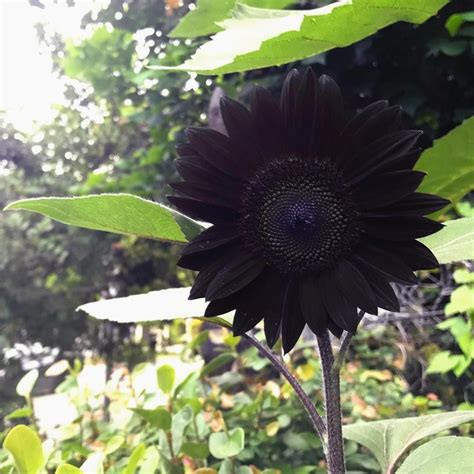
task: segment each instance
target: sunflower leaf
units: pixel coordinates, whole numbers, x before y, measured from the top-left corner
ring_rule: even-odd
[[[417,164],[416,168],[428,174],[417,191],[439,195],[451,200],[452,204],[457,202],[473,189],[474,177],[474,116],[466,120],[460,125],[436,141],[432,147],[423,152]]]
[[[22,200],[14,202],[8,205],[4,210],[28,210],[44,215],[62,223],[97,230],[167,241],[186,242],[203,230],[200,224],[177,212],[161,204],[146,200],[139,197],[127,194],[101,194],[76,197],[48,197]]]
[[[76,309],[85,312],[97,319],[104,319],[114,321],[120,323],[131,323],[161,321],[183,318],[203,318],[207,304],[204,299],[189,300],[190,287],[184,288],[176,288],[150,292],[145,294],[141,294],[106,300],[102,300],[82,305]],[[230,325],[231,316],[227,315],[214,318],[205,318],[206,321],[213,322],[222,326]]]
[[[397,471],[397,474],[432,474],[450,472],[474,472],[474,458],[472,454],[474,451],[474,440],[466,437],[452,436],[446,436],[431,440],[416,449],[410,454]]]
[[[422,23],[435,14],[442,7],[447,4],[449,0],[341,0],[326,6],[306,11],[287,11],[256,8],[238,3],[232,13],[232,17],[218,24],[224,29],[197,50],[193,57],[181,65],[170,68],[177,70],[192,71],[205,74],[216,74],[242,71],[283,64],[309,57],[335,48],[350,45],[397,21],[405,21],[413,23]],[[349,23],[352,28],[346,28]]]
[[[474,420],[474,411],[458,411],[431,415],[398,419],[394,419],[372,422],[356,423],[343,427],[343,434],[345,438],[358,443],[369,449],[375,456],[380,465],[382,472],[392,472],[395,465],[413,444],[425,438]]]
[[[434,234],[420,239],[423,244],[430,248],[440,263],[444,264],[458,261],[474,259],[474,247],[473,243],[474,235],[474,218],[462,218],[446,222],[444,228]]]
[[[236,6],[237,0],[198,0],[196,8],[188,13],[170,33],[169,36],[175,38],[194,38],[213,34],[223,29],[216,23],[230,17],[233,8]],[[295,3],[294,0],[241,0],[240,3],[261,8],[281,9]]]

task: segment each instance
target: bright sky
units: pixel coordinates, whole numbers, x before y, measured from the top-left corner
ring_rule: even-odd
[[[66,37],[80,37],[80,22],[83,15],[89,11],[96,10],[102,5],[108,4],[108,0],[76,0],[73,8],[68,7],[65,0],[41,0],[45,8],[32,7],[27,0],[0,0],[0,110],[6,111],[7,119],[13,123],[18,130],[29,132],[35,130],[35,123],[46,123],[54,117],[53,104],[61,102],[63,97],[62,82],[52,74],[50,52],[41,52],[34,26],[37,22],[47,23],[48,28]]]

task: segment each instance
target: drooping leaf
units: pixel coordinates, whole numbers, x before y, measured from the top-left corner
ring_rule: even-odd
[[[186,242],[203,230],[201,225],[181,214],[161,204],[146,200],[139,197],[127,194],[101,194],[77,197],[67,198],[52,197],[20,200],[8,205],[4,210],[27,210],[39,213],[65,224],[91,229],[166,241]]]
[[[446,436],[434,439],[422,445],[413,451],[405,460],[397,471],[397,474],[435,474],[458,473],[467,473],[474,472],[474,439],[465,437],[451,436]]]
[[[166,431],[170,429],[171,425],[171,415],[169,411],[161,407],[157,407],[159,408],[149,410],[149,409],[136,408],[132,410],[136,413],[149,423],[158,429],[162,429]]]
[[[405,21],[415,23],[422,23],[437,12],[449,0],[342,0],[320,8],[304,11],[287,11],[256,8],[237,3],[231,18],[218,23],[225,30],[216,34],[213,38],[198,49],[194,56],[183,64],[172,69],[198,72],[206,74],[217,74],[242,71],[283,64],[302,59],[339,47],[350,45],[397,21]]]
[[[445,24],[446,29],[447,29],[451,36],[455,36],[465,21],[466,22],[474,22],[474,11],[466,11],[468,12],[455,13],[451,15],[447,20]]]
[[[190,287],[185,287],[155,291],[143,294],[88,303],[80,306],[76,310],[81,310],[98,319],[105,319],[121,323],[162,321],[183,318],[189,318],[193,317],[202,318],[204,314],[207,304],[203,299],[189,300]],[[217,318],[206,318],[207,321],[219,323],[219,319],[225,322],[228,326],[232,316],[228,314]]]
[[[196,8],[188,13],[170,33],[169,36],[175,38],[195,38],[212,34],[222,30],[217,23],[230,17],[233,8],[236,6],[237,0],[197,0]],[[296,2],[293,0],[241,0],[240,3],[255,7],[271,9],[282,9]]]
[[[212,433],[209,438],[209,449],[211,454],[218,459],[227,459],[240,453],[245,448],[245,433],[243,429],[238,427],[226,432],[222,432]]]
[[[37,433],[30,428],[24,425],[17,425],[9,432],[5,439],[3,447],[12,454],[18,474],[38,474],[44,469],[45,460],[41,441]]]
[[[166,364],[167,365],[163,365],[157,369],[157,380],[158,386],[165,394],[169,394],[172,390],[175,382],[175,372],[174,368],[170,365]]]
[[[382,472],[389,472],[407,450],[415,443],[425,438],[474,420],[474,411],[457,411],[425,416],[394,419],[372,422],[357,423],[343,427],[343,434],[345,438],[361,444],[370,450],[375,456],[380,465]]]
[[[446,222],[444,228],[432,235],[420,239],[421,242],[428,247],[435,255],[440,263],[449,263],[458,261],[474,259],[474,245],[472,244],[474,237],[474,218],[462,218]]]
[[[474,188],[474,115],[439,139],[435,141],[432,147],[424,151],[417,163],[416,168],[427,173],[427,175],[421,184],[419,191],[439,195],[448,199],[454,204]]]

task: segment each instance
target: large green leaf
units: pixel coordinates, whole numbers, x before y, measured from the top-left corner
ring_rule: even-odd
[[[168,36],[176,38],[195,38],[201,36],[205,36],[223,30],[217,23],[231,16],[232,9],[236,6],[237,0],[197,0],[196,8],[188,13],[171,32]],[[242,0],[241,3],[260,8],[275,9],[281,9],[295,3],[295,0]]]
[[[474,188],[474,116],[466,120],[460,125],[441,138],[435,141],[432,147],[423,152],[415,168],[428,173],[418,191],[436,194],[449,199],[454,203],[458,201]]]
[[[172,69],[198,72],[206,74],[228,73],[278,65],[306,58],[335,48],[349,45],[374,33],[378,30],[398,21],[422,23],[437,12],[449,0],[342,0],[314,10],[300,11],[287,11],[255,8],[238,3],[230,18],[218,23],[225,30],[218,33],[209,41],[199,48],[192,58],[183,64]]]
[[[446,222],[445,227],[436,233],[419,240],[432,250],[440,263],[448,263],[457,261],[474,259],[474,247],[473,243],[474,235],[474,218],[462,218]]]
[[[202,231],[201,225],[181,214],[161,204],[146,200],[139,197],[127,194],[103,194],[69,198],[52,197],[20,200],[8,205],[4,210],[27,210],[36,212],[66,224],[92,229],[167,241],[185,242]]]
[[[169,411],[162,407],[154,408],[150,410],[148,409],[137,408],[131,409],[149,423],[159,429],[162,429],[166,431],[170,429],[171,425],[171,415]]]
[[[45,462],[41,440],[34,430],[24,425],[17,425],[7,435],[4,442],[3,447],[12,454],[18,474],[38,474],[43,470]]]
[[[122,323],[131,323],[159,321],[194,317],[203,318],[207,304],[204,299],[189,300],[190,287],[185,288],[176,288],[150,292],[145,294],[134,295],[126,297],[98,301],[85,304],[76,309],[87,312],[90,316],[99,319],[104,319]],[[229,326],[232,319],[232,314],[224,315],[219,318],[205,318],[209,321],[223,324]]]
[[[424,444],[416,449],[410,454],[397,471],[397,474],[435,474],[458,473],[470,473],[474,472],[474,439],[465,437],[447,436],[434,439],[429,442]]]
[[[390,472],[405,452],[415,443],[427,437],[455,427],[463,423],[474,421],[474,411],[458,411],[432,415],[370,422],[358,423],[343,427],[343,434],[345,438],[361,444],[370,450],[375,456],[380,465],[382,472]]]

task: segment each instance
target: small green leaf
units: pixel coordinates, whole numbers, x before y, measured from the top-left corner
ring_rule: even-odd
[[[454,436],[446,436],[434,439],[422,445],[413,451],[406,459],[397,471],[397,474],[428,474],[469,473],[474,472],[474,439]]]
[[[215,357],[201,369],[201,377],[204,377],[219,369],[221,367],[232,362],[236,356],[230,353],[222,353]]]
[[[65,224],[103,231],[167,241],[186,242],[203,230],[201,225],[181,214],[161,204],[146,200],[139,197],[127,194],[102,194],[68,198],[61,198],[53,197],[21,200],[8,205],[4,210],[27,210],[39,213]]]
[[[144,443],[141,443],[135,447],[132,452],[130,456],[126,467],[122,474],[135,474],[136,470],[137,470],[138,464],[144,457],[146,451],[146,447]]]
[[[159,466],[160,460],[160,454],[156,447],[151,446],[146,449],[143,459],[143,461],[138,472],[141,474],[148,474],[157,472]],[[162,473],[167,473],[170,471],[163,470]]]
[[[182,318],[193,318],[204,319],[204,314],[208,303],[203,299],[189,300],[190,287],[174,288],[125,297],[87,303],[76,308],[97,319],[114,321],[120,323],[132,323],[170,320]],[[231,327],[233,312],[217,318],[205,318],[206,321],[215,323],[225,327]]]
[[[446,373],[453,370],[457,366],[459,362],[459,356],[454,355],[447,351],[443,351],[434,355],[430,362],[426,372],[427,374],[442,373]]]
[[[124,437],[119,435],[115,435],[107,441],[105,448],[105,455],[109,455],[121,448],[125,441]]]
[[[191,406],[187,405],[177,413],[173,416],[171,425],[172,441],[173,451],[176,453],[180,451],[183,443],[184,432],[187,426],[192,422],[194,415],[193,411]]]
[[[211,454],[218,459],[226,459],[237,455],[245,448],[245,433],[243,429],[238,427],[226,432],[222,432],[212,433],[209,438],[209,449]]]
[[[163,365],[157,369],[157,379],[158,387],[166,394],[170,394],[174,386],[175,380],[175,371],[173,367],[169,365]]]
[[[474,287],[467,285],[462,285],[454,290],[451,295],[450,300],[445,309],[446,315],[450,315],[458,313],[463,313],[474,309]]]
[[[206,36],[222,30],[217,23],[231,16],[232,9],[236,6],[237,0],[198,0],[195,9],[189,12],[170,33],[169,36],[173,38],[195,38],[201,36]],[[262,8],[277,9],[281,9],[294,3],[294,0],[241,0],[240,3]]]
[[[27,407],[22,407],[24,408],[19,408],[14,410],[8,414],[5,418],[6,420],[10,420],[22,418],[27,418],[31,416],[32,412],[31,408]]]
[[[137,408],[131,410],[144,419],[149,423],[159,429],[162,429],[166,431],[170,429],[171,425],[171,415],[168,410],[160,407],[152,410]]]
[[[306,58],[336,48],[352,44],[397,21],[405,21],[413,23],[423,23],[449,1],[447,0],[341,0],[313,10],[297,10],[287,11],[255,8],[237,3],[231,18],[221,21],[218,26],[224,28],[197,50],[190,60],[179,66],[170,69],[192,71],[205,74],[216,74],[236,72],[283,64]]]
[[[445,24],[446,29],[447,29],[451,36],[455,36],[465,21],[466,22],[474,22],[474,11],[467,11],[469,12],[456,13],[452,14],[447,20]]]
[[[457,411],[431,415],[379,421],[357,423],[343,427],[343,434],[345,438],[356,442],[368,448],[375,456],[380,465],[382,472],[392,472],[395,465],[413,444],[425,438],[474,420],[474,411]]]
[[[104,474],[104,470],[103,465],[104,457],[103,453],[96,452],[90,455],[82,465],[80,469],[86,473]]]
[[[457,202],[473,189],[474,177],[474,117],[471,117],[442,137],[434,142],[433,146],[423,152],[416,166],[418,170],[425,171],[427,175],[419,187],[418,191],[442,196],[450,200],[453,204]]]
[[[429,248],[435,255],[440,263],[450,263],[458,261],[474,259],[474,245],[472,245],[474,237],[474,218],[462,218],[446,222],[444,228],[434,234],[419,240]]]
[[[70,464],[62,464],[57,467],[55,474],[86,474],[82,470]]]
[[[3,447],[11,453],[14,459],[15,465],[19,474],[38,474],[44,469],[45,460],[41,441],[38,435],[30,428],[24,425],[17,425],[7,435],[4,442]]]
[[[456,283],[461,284],[470,283],[474,283],[474,272],[472,272],[466,269],[458,269],[453,272],[453,277]]]
[[[184,442],[181,449],[182,453],[194,459],[206,459],[209,455],[209,449],[207,443]]]
[[[20,380],[17,385],[16,390],[17,394],[22,397],[26,398],[30,398],[33,389],[39,376],[38,370],[34,369],[26,373]]]

